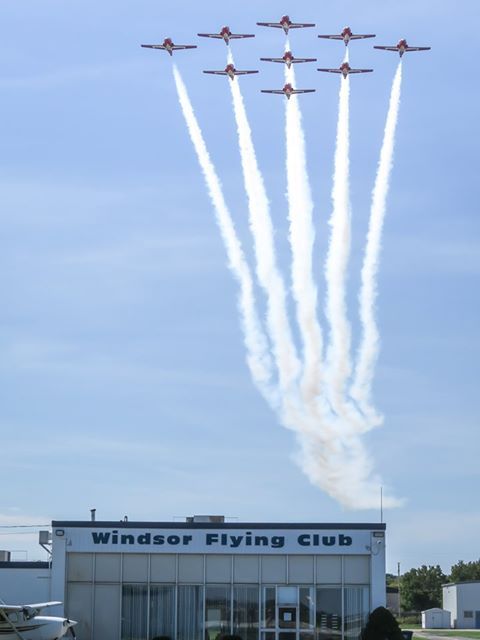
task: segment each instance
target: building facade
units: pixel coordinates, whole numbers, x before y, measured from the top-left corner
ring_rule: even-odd
[[[443,608],[451,613],[451,624],[453,628],[464,629],[480,629],[480,581],[464,581],[466,582],[452,583],[442,585],[443,593]]]
[[[309,524],[225,523],[221,517],[194,517],[185,522],[52,522],[53,550],[51,598],[65,602],[65,615],[78,621],[77,634],[83,640],[140,640],[160,638],[174,640],[217,640],[233,634],[244,640],[356,640],[368,614],[373,608],[385,604],[385,524]]]

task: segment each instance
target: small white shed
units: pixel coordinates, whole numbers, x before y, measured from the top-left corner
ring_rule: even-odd
[[[422,629],[441,629],[450,628],[451,624],[451,616],[450,611],[438,608],[431,608],[422,612]]]

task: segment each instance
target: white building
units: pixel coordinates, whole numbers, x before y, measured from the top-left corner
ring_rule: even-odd
[[[50,600],[50,596],[51,574],[49,562],[2,561],[0,561],[0,598],[5,602],[9,604],[42,602]]]
[[[451,612],[451,623],[453,628],[464,629],[480,628],[480,581],[467,581],[456,583],[450,583],[443,585],[443,608]]]
[[[222,517],[196,517],[181,522],[144,522],[54,521],[51,598],[64,602],[66,615],[80,622],[76,634],[84,640],[129,640],[133,638],[157,638],[177,640],[220,640],[223,636],[235,635],[244,640],[357,640],[368,613],[379,605],[385,606],[385,524],[317,524],[225,523]]]
[[[422,612],[422,629],[447,629],[451,627],[451,616],[450,611],[438,608],[431,608]]]

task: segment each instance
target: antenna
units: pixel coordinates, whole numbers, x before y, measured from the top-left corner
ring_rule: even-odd
[[[380,489],[380,522],[383,523],[383,486],[381,486]]]

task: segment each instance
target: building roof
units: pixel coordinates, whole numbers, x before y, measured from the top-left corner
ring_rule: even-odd
[[[47,569],[50,567],[50,563],[46,561],[0,561],[0,569],[10,568],[17,569],[29,569],[34,568]]]
[[[328,530],[376,530],[385,531],[386,527],[386,523],[307,523],[237,522],[162,522],[140,521],[96,521],[59,521],[55,520],[51,522],[53,528],[117,528],[182,529],[236,529],[240,528],[257,529],[305,529]]]
[[[465,584],[480,584],[480,580],[466,580],[464,581],[454,582],[442,584],[442,587],[453,586],[459,586]]]

